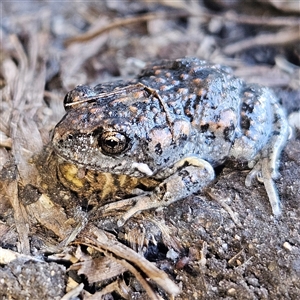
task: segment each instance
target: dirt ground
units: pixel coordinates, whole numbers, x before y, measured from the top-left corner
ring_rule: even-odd
[[[300,8],[295,1],[286,1],[284,7],[275,1],[145,1],[56,2],[43,1],[1,2],[1,47],[0,86],[1,90],[0,123],[0,299],[107,299],[249,299],[300,299],[300,42]],[[263,185],[255,180],[250,188],[245,186],[247,171],[228,164],[217,169],[217,179],[208,189],[163,209],[147,211],[137,215],[120,228],[116,224],[119,214],[101,216],[94,199],[83,199],[61,185],[56,176],[56,162],[49,145],[51,130],[64,114],[63,99],[66,93],[79,84],[95,85],[104,82],[132,78],[148,62],[160,58],[175,58],[193,56],[231,67],[235,74],[249,82],[255,82],[273,88],[287,112],[293,132],[282,154],[280,165],[280,176],[276,181],[282,205],[282,215],[275,220]]]

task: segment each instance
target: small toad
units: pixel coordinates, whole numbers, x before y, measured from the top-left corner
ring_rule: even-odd
[[[286,116],[273,92],[268,88],[248,84],[232,75],[227,68],[194,58],[185,58],[173,60],[163,60],[149,65],[133,80],[102,84],[92,87],[80,85],[66,95],[64,103],[66,114],[56,126],[53,133],[52,142],[55,152],[66,161],[78,167],[96,171],[103,174],[112,174],[121,178],[135,178],[137,182],[148,179],[155,183],[152,189],[124,201],[132,207],[118,220],[119,227],[136,213],[143,210],[165,206],[203,189],[213,182],[215,175],[214,168],[229,160],[246,163],[251,170],[246,179],[245,185],[249,187],[254,176],[264,183],[274,215],[277,216],[281,213],[279,197],[274,182],[278,175],[279,156],[288,139],[289,128]]]

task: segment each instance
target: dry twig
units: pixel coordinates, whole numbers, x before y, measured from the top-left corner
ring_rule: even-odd
[[[233,13],[229,13],[222,15],[215,14],[207,12],[199,11],[195,12],[189,11],[181,11],[183,10],[173,13],[150,13],[139,16],[126,18],[122,18],[114,20],[110,24],[100,28],[86,32],[87,33],[70,38],[65,41],[65,45],[68,46],[71,44],[85,42],[94,38],[106,32],[122,26],[126,26],[138,23],[149,21],[156,19],[173,19],[187,17],[192,17],[196,18],[199,17],[207,19],[216,18],[220,18],[224,20],[240,23],[247,24],[257,25],[280,26],[300,26],[300,18],[292,17],[259,17],[243,15],[238,15]]]
[[[252,38],[246,39],[229,45],[224,48],[223,51],[225,54],[230,55],[243,51],[249,48],[251,48],[255,46],[274,45],[281,45],[298,41],[300,40],[299,28],[291,28],[289,29],[280,31],[276,33],[261,34],[256,36]]]
[[[105,26],[98,29],[92,30],[80,35],[70,38],[65,41],[65,45],[68,46],[73,43],[78,42],[85,42],[94,38],[106,32],[122,26],[125,26],[137,23],[139,23],[156,19],[175,18],[186,17],[190,16],[188,12],[180,12],[178,13],[173,14],[161,13],[151,13],[140,16],[125,18],[117,19],[112,22],[108,25]]]

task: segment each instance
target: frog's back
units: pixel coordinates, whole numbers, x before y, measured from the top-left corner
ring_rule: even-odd
[[[194,58],[185,58],[171,61],[166,60],[151,64],[140,74],[137,80],[145,85],[157,90],[164,102],[168,104],[168,108],[173,119],[188,118],[192,127],[190,138],[192,140],[191,151],[216,165],[222,163],[226,158],[234,140],[239,124],[241,101],[241,94],[243,87],[243,82],[230,74],[228,69],[222,66],[209,64],[208,62]]]

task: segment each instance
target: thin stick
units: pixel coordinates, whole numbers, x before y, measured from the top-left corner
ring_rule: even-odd
[[[97,36],[102,34],[107,31],[109,31],[122,26],[130,25],[135,23],[139,23],[156,19],[174,18],[187,17],[191,14],[187,12],[181,12],[179,13],[174,14],[158,13],[151,13],[140,16],[126,18],[118,19],[115,20],[108,25],[98,29],[94,31],[89,31],[81,35],[76,36],[72,38],[70,38],[65,41],[65,45],[67,46],[73,43],[78,42],[84,42],[96,37]]]
[[[223,52],[228,55],[232,55],[233,54],[255,46],[270,45],[280,45],[294,42],[300,40],[299,28],[294,28],[287,30],[283,30],[279,32],[275,33],[267,34],[261,34],[256,36],[252,38],[246,39],[236,43],[231,44],[227,46],[223,49]]]
[[[180,11],[175,13],[151,13],[133,17],[118,19],[114,20],[108,25],[93,31],[89,31],[81,35],[70,38],[65,41],[65,45],[68,46],[73,43],[80,42],[78,43],[85,42],[98,36],[106,32],[122,26],[126,26],[132,24],[144,22],[156,19],[173,19],[185,17],[193,17],[218,18],[239,23],[248,24],[258,25],[279,26],[300,26],[300,18],[294,17],[259,17],[243,15],[238,15],[231,13],[223,15],[214,14],[212,13],[199,11],[199,12]]]

